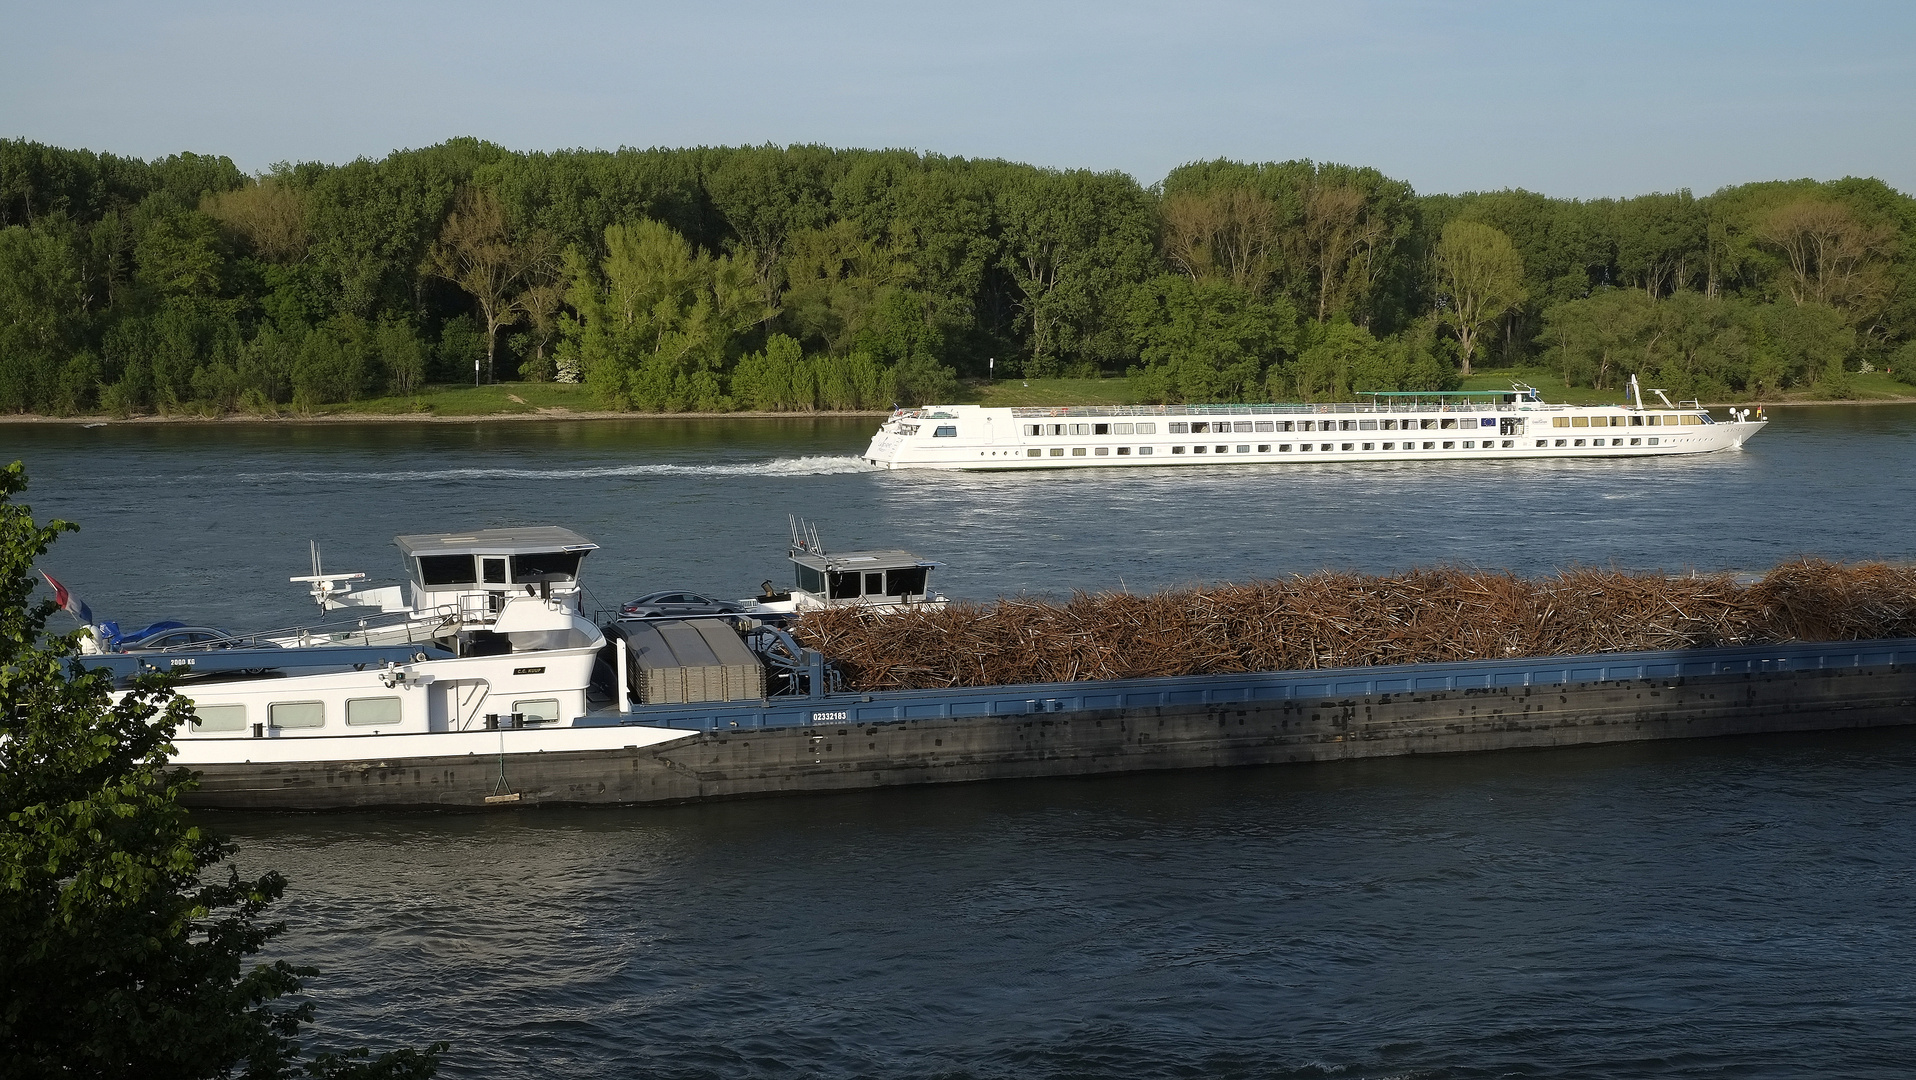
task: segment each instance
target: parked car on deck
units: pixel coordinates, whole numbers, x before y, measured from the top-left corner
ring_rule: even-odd
[[[666,618],[688,616],[742,613],[746,608],[742,603],[714,598],[701,594],[679,591],[662,591],[647,594],[622,605],[620,611],[625,617],[648,618]]]

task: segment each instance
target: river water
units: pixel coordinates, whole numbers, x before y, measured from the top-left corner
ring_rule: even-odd
[[[324,969],[311,984],[328,1041],[455,1045],[444,1073],[458,1077],[1077,1077],[1908,1076],[1916,1042],[1916,733],[1895,731],[905,790],[666,809],[521,810],[481,815],[213,816],[249,871],[277,867],[291,879],[280,955]],[[834,420],[348,425],[5,426],[0,454],[28,462],[35,513],[81,521],[43,565],[123,627],[163,616],[248,630],[290,624],[312,611],[288,576],[308,572],[308,540],[318,540],[328,568],[397,577],[393,534],[511,524],[562,523],[600,542],[586,579],[601,603],[664,587],[744,596],[765,579],[783,580],[788,513],[813,519],[829,547],[902,546],[947,563],[933,580],[954,597],[1152,587],[1342,567],[1376,571],[1444,561],[1539,574],[1571,563],[1665,570],[1760,570],[1791,555],[1910,559],[1916,508],[1916,408],[1790,408],[1743,451],[1696,458],[1601,462],[1244,466],[1001,476],[870,472],[856,460],[872,423]]]

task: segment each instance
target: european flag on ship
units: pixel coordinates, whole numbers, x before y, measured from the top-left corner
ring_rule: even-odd
[[[94,620],[89,605],[70,592],[66,587],[44,571],[39,571],[52,589],[57,604],[85,625],[92,625]]]

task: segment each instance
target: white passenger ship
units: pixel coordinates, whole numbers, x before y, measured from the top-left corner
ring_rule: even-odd
[[[1738,448],[1767,423],[1744,410],[1719,421],[1695,401],[1673,402],[1658,389],[1659,406],[1647,407],[1633,377],[1630,393],[1634,406],[1576,406],[1544,403],[1536,390],[1520,385],[1509,391],[1378,392],[1357,403],[1008,408],[957,405],[898,410],[882,424],[863,456],[869,464],[887,468],[978,470],[1267,463],[1644,456],[1703,453]]]

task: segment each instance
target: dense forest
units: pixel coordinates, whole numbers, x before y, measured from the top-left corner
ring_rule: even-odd
[[[465,138],[343,165],[283,164],[249,177],[226,158],[185,153],[154,161],[0,140],[0,409],[21,413],[284,412],[468,380],[577,380],[610,408],[667,411],[853,409],[948,398],[964,376],[1127,374],[1147,401],[1322,400],[1367,390],[1441,388],[1482,366],[1549,365],[1575,386],[1615,387],[1631,373],[1688,396],[1848,395],[1850,373],[1884,368],[1916,382],[1916,201],[1872,179],[1764,182],[1718,190],[1577,202],[1519,191],[1423,196],[1372,169],[1310,162],[1187,164],[1148,188],[1128,176],[922,154],[803,146],[518,153]]]

